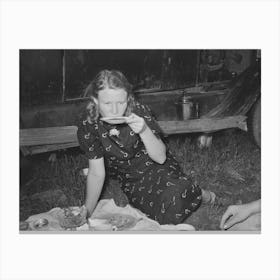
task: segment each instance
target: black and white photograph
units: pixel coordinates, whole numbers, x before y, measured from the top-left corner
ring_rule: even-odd
[[[280,2],[276,0],[148,0],[56,0],[0,0],[0,238],[0,280],[77,280],[171,280],[220,280],[229,279],[280,280],[280,244],[280,94]]]
[[[206,231],[261,231],[261,50],[237,49],[164,50],[20,50],[20,231]]]

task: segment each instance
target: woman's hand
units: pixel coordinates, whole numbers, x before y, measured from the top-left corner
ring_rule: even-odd
[[[130,127],[135,133],[140,134],[146,130],[147,126],[147,125],[144,119],[133,113],[127,118],[127,123]]]
[[[231,227],[235,224],[243,221],[247,219],[252,213],[250,206],[246,204],[242,204],[244,205],[232,205],[228,207],[226,211],[223,215],[221,220],[220,227],[223,230],[227,229]]]
[[[166,148],[164,144],[161,139],[157,138],[150,128],[146,123],[144,119],[133,113],[128,117],[127,122],[127,123],[133,131],[139,135],[147,151],[150,158],[154,161],[160,164],[164,164],[164,163],[166,159]]]

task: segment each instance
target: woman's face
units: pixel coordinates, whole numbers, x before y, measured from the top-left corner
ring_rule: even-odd
[[[98,92],[98,99],[94,101],[99,104],[99,111],[102,117],[118,117],[123,116],[127,107],[127,92],[123,89],[116,89],[106,88]]]

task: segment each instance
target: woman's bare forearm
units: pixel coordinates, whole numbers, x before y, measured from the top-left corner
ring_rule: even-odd
[[[140,136],[151,159],[157,162],[158,163],[162,164],[165,162],[166,158],[166,149],[165,145],[162,141],[162,140],[157,138],[148,126],[147,126],[145,130],[141,133],[139,133]]]
[[[88,216],[91,216],[97,204],[100,194],[102,190],[105,178],[105,176],[98,176],[90,174],[89,174],[87,178],[86,197],[85,205],[86,207],[88,212]]]

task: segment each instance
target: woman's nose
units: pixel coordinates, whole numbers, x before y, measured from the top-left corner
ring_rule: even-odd
[[[117,104],[113,104],[112,107],[112,112],[115,116],[118,112],[118,109]]]

